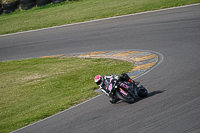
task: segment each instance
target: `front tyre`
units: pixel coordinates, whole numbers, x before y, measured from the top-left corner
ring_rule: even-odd
[[[126,91],[127,95],[122,94],[119,90],[115,90],[117,91],[115,92],[117,97],[121,99],[123,101],[129,103],[133,103],[134,102],[134,98],[127,92]]]

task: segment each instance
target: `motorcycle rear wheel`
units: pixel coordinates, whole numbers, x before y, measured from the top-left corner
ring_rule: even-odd
[[[144,98],[148,96],[148,91],[145,89],[147,88],[141,87],[138,92],[138,96],[142,98]]]

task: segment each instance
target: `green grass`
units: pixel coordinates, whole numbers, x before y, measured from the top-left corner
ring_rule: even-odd
[[[55,26],[73,23],[86,21],[103,18],[133,13],[159,9],[190,4],[196,3],[200,3],[200,0],[82,0],[74,2],[68,2],[68,1],[58,4],[50,4],[46,6],[32,9],[25,11],[18,11],[10,14],[0,15],[0,35],[5,34],[18,32],[37,29],[42,28]]]
[[[37,121],[52,115],[68,108],[91,98],[99,94],[93,91],[99,87],[93,81],[95,75],[99,74],[103,75],[108,74],[120,74],[124,72],[128,72],[133,66],[133,64],[123,61],[108,59],[90,59],[70,58],[64,57],[66,58],[40,58],[23,60],[0,62],[0,132],[7,132],[12,131]]]

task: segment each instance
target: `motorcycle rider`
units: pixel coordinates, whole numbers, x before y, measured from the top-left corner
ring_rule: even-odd
[[[117,74],[110,75],[106,75],[102,77],[103,76],[99,75],[95,76],[94,81],[105,94],[110,97],[110,101],[111,103],[115,103],[121,99],[116,98],[118,97],[113,96],[115,89],[116,88],[120,85],[118,83],[121,81],[126,81],[132,83],[135,87],[138,83],[139,85],[139,82],[136,82],[129,77],[126,73],[123,73],[119,76],[115,75]]]

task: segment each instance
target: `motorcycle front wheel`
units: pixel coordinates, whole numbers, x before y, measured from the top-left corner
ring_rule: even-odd
[[[115,94],[117,94],[115,95],[123,101],[129,103],[133,103],[134,102],[134,98],[131,96],[132,95],[127,92],[123,90],[123,94],[120,90],[116,90]]]

